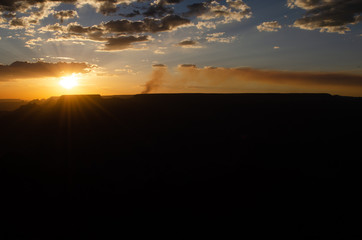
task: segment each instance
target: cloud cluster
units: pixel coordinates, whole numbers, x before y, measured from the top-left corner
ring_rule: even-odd
[[[113,33],[127,34],[134,33],[154,33],[174,30],[181,26],[185,25],[190,24],[190,20],[184,18],[177,15],[168,15],[160,19],[146,18],[141,21],[120,20],[112,21],[106,23],[101,26],[108,32]]]
[[[39,24],[41,20],[49,16],[50,15],[55,13],[53,9],[54,8],[59,5],[59,1],[48,1],[35,0],[31,1],[0,1],[0,12],[8,21],[8,25],[4,27],[11,29],[19,29],[23,28],[30,29]],[[25,15],[21,17],[17,17],[17,12]]]
[[[207,34],[206,40],[209,42],[214,42],[225,43],[229,43],[235,40],[236,38],[235,36],[227,37],[223,36],[225,35],[225,32],[219,32],[215,33]]]
[[[293,8],[297,7],[307,10],[306,14],[301,18],[294,22],[294,26],[302,29],[311,30],[319,29],[322,32],[334,32],[342,34],[350,30],[349,25],[357,24],[362,21],[362,0],[288,0],[288,7]]]
[[[148,33],[155,33],[175,30],[179,27],[187,25],[191,22],[190,21],[177,15],[168,15],[160,19],[147,18],[137,21],[133,21],[124,19],[120,20],[112,20],[108,22],[93,26],[87,27],[82,26],[76,23],[71,23],[66,26],[62,26],[58,24],[50,25],[40,28],[40,32],[54,32],[57,36],[58,39],[65,40],[85,40],[99,42],[103,43],[103,47],[99,50],[104,51],[119,51],[134,48],[133,44],[135,43],[148,41],[152,39],[150,36],[144,35]]]
[[[260,32],[264,31],[269,32],[276,32],[283,27],[277,22],[279,21],[271,21],[269,22],[264,22],[261,24],[257,26],[257,28]]]
[[[0,11],[15,12],[25,12],[31,8],[37,6],[51,3],[52,4],[58,5],[62,3],[74,4],[78,7],[81,7],[85,5],[89,5],[97,9],[97,11],[103,14],[107,15],[113,13],[117,11],[119,7],[118,5],[122,4],[128,5],[135,2],[142,2],[139,0],[2,0],[0,3]]]
[[[73,62],[69,63],[63,62],[52,63],[44,62],[36,62],[34,63],[17,61],[9,65],[0,65],[0,81],[9,81],[17,79],[36,78],[55,77],[59,77],[70,74],[75,73],[86,73],[90,71],[94,66],[86,63],[81,63]]]
[[[189,10],[184,10],[175,6],[184,0],[63,0],[18,0],[12,1],[4,0],[0,2],[1,23],[0,27],[11,29],[25,29],[25,36],[32,36],[34,39],[26,39],[26,47],[33,48],[39,45],[39,42],[44,41],[52,42],[57,41],[64,41],[76,43],[87,41],[97,42],[101,44],[97,51],[120,51],[128,49],[147,49],[142,46],[145,42],[154,40],[155,35],[162,32],[170,32],[182,27],[194,25],[199,28],[216,28],[216,24],[238,21],[251,16],[251,9],[241,0],[211,1],[204,1],[186,6]],[[115,19],[92,26],[84,26],[72,21],[67,25],[63,25],[65,20],[74,19],[79,17],[77,10],[64,10],[58,11],[54,9],[63,3],[71,4],[78,8],[87,5],[94,7],[96,11],[105,15],[123,16],[119,19]],[[206,42],[231,42],[233,38],[223,38],[219,36],[207,35]],[[43,19],[53,15],[60,23],[38,27]],[[195,41],[188,40],[173,44],[183,47],[202,47]],[[37,33],[45,33],[50,32],[53,36],[49,38],[49,35],[37,35]],[[137,16],[137,20],[128,19]],[[175,9],[182,11],[177,14]],[[129,9],[133,10],[127,13]]]

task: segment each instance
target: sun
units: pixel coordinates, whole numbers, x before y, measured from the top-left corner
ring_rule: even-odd
[[[78,84],[78,76],[77,78],[76,74],[71,74],[73,75],[67,76],[62,77],[60,81],[59,80],[59,84],[64,88],[67,89],[71,89],[77,86]]]

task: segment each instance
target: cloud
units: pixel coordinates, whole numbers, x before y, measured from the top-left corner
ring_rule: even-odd
[[[348,25],[352,25],[361,22],[362,18],[361,14],[362,12],[362,1],[360,0],[292,0],[288,0],[288,6],[291,8],[301,8],[307,11],[305,15],[301,18],[295,21],[293,26],[296,27],[307,30],[314,30],[318,29],[322,32],[330,32],[343,34],[347,31],[351,31]]]
[[[27,41],[26,42],[26,43],[25,47],[31,48],[35,48],[33,47],[41,45],[40,42],[43,42],[43,39],[39,37],[35,39],[31,39]]]
[[[166,47],[157,47],[159,48],[155,50],[154,53],[157,54],[163,55],[167,53],[164,51],[168,48]]]
[[[66,40],[79,41],[90,41],[103,43],[103,47],[100,47],[100,51],[117,51],[124,50],[128,48],[134,48],[132,43],[141,42],[145,42],[154,38],[144,35],[139,36],[138,34],[151,33],[155,33],[167,31],[172,31],[184,25],[190,24],[190,21],[177,15],[168,15],[160,19],[156,19],[146,18],[141,21],[119,20],[114,20],[97,25],[86,27],[76,23],[71,23],[66,26],[62,26],[58,24],[48,25],[39,29],[40,32],[55,32],[56,38],[52,39],[48,39],[48,41]]]
[[[264,22],[261,24],[257,26],[257,28],[260,32],[264,31],[269,32],[276,32],[283,27],[277,22],[279,21],[271,21],[269,22]]]
[[[0,2],[0,11],[17,12],[25,12],[32,7],[37,5],[50,3],[59,5],[61,3],[75,4],[77,7],[81,7],[85,5],[89,5],[95,8],[99,12],[105,15],[108,15],[117,12],[119,5],[128,5],[134,2],[136,2],[139,0],[18,0],[14,1],[10,0],[4,0]]]
[[[152,67],[156,68],[163,67],[168,67],[164,64],[153,64]]]
[[[197,28],[200,29],[205,29],[203,28],[212,29],[216,29],[216,23],[215,23],[211,21],[199,21],[196,25]]]
[[[129,49],[133,48],[132,44],[138,42],[142,42],[147,41],[149,40],[147,36],[141,36],[137,37],[133,36],[122,36],[120,37],[112,38],[108,38],[106,44],[105,42],[104,48],[101,49],[101,51],[118,51],[122,50]]]
[[[178,46],[185,48],[202,48],[202,46],[200,46],[198,42],[193,40],[184,40],[175,45]]]
[[[24,19],[20,18],[13,18],[13,19],[9,21],[9,24],[11,29],[22,28],[23,28],[27,26],[26,20],[25,22]]]
[[[157,19],[146,18],[142,21],[136,21],[122,20],[110,21],[102,25],[106,31],[112,33],[132,34],[133,33],[154,33],[174,30],[181,26],[190,24],[190,20],[181,17],[177,15],[168,15],[159,20]]]
[[[196,68],[196,65],[194,64],[181,64],[177,67],[180,68]]]
[[[245,18],[250,18],[252,14],[250,7],[241,0],[226,0],[226,5],[216,1],[207,1],[199,3],[195,3],[187,6],[188,10],[184,15],[188,17],[195,17],[199,18],[203,20],[208,20],[217,19],[220,21],[217,23],[229,23],[235,21],[241,22],[240,21]]]
[[[130,13],[125,14],[123,13],[118,14],[123,17],[130,18],[131,18],[141,15],[141,12],[138,10],[134,10]]]
[[[235,36],[227,37],[223,37],[225,33],[226,32],[219,32],[217,33],[212,33],[207,35],[206,40],[209,42],[216,42],[225,43],[229,43],[235,40],[236,38]]]
[[[58,23],[51,25],[47,25],[38,29],[38,31],[42,33],[47,32],[57,32],[62,33],[66,32],[66,27],[61,25]]]
[[[73,10],[68,10],[64,11],[59,11],[54,14],[54,16],[55,18],[60,20],[61,23],[65,22],[64,21],[64,20],[71,19],[79,17],[77,11]]]
[[[164,15],[173,14],[174,14],[174,10],[170,5],[178,4],[184,0],[156,0],[148,7],[146,11],[142,13],[144,16],[149,17],[163,17]]]
[[[80,63],[74,62],[70,63],[60,62],[55,63],[39,62],[32,63],[28,62],[22,62],[18,61],[8,65],[0,65],[0,82],[9,81],[17,79],[43,78],[48,77],[59,77],[70,74],[75,73],[86,73],[90,71],[94,66],[86,63]]]
[[[39,24],[41,20],[45,18],[54,13],[53,7],[54,8],[59,5],[61,1],[55,1],[35,0],[23,1],[20,0],[16,1],[0,1],[0,13],[8,19],[9,19],[8,24],[1,26],[2,28],[17,29],[25,28],[27,29]],[[21,13],[21,17],[17,17],[17,13]]]

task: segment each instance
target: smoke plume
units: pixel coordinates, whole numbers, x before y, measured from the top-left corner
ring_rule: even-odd
[[[151,79],[145,84],[145,88],[142,92],[141,94],[147,94],[155,90],[160,86],[161,86],[164,80],[165,74],[167,71],[167,69],[165,65],[161,64],[156,64],[154,65],[153,66],[153,71],[151,75]]]
[[[155,66],[150,80],[146,83],[146,88],[142,93],[148,93],[158,88],[162,85],[164,87],[182,88],[184,89],[194,85],[212,86],[223,87],[223,86],[234,87],[235,90],[239,88],[241,92],[243,84],[254,84],[258,86],[257,90],[264,91],[263,86],[275,86],[275,89],[288,87],[314,90],[319,89],[323,91],[328,91],[332,88],[349,89],[362,89],[362,75],[345,73],[331,72],[307,72],[297,71],[266,70],[251,68],[227,68],[211,67],[199,68],[195,65],[191,64],[185,64],[179,65],[175,73],[170,73],[165,65],[160,64]]]

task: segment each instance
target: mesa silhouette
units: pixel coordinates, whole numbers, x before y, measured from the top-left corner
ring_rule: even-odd
[[[66,231],[77,231],[84,226],[92,225],[103,230],[116,219],[125,226],[131,226],[136,220],[140,227],[152,231],[158,223],[177,232],[184,221],[194,225],[198,222],[219,228],[223,237],[228,227],[240,224],[256,231],[274,232],[281,226],[288,232],[300,237],[321,236],[329,235],[333,238],[343,236],[346,229],[357,223],[352,218],[359,204],[356,191],[359,187],[361,163],[360,147],[362,142],[362,99],[324,94],[144,94],[131,96],[116,96],[104,97],[96,95],[63,96],[42,101],[33,101],[13,111],[3,113],[0,119],[0,150],[2,190],[8,209],[6,216],[9,229],[15,223],[23,229],[18,237],[30,236],[33,228],[32,217],[36,215],[56,222],[66,220],[72,227]],[[44,220],[41,224],[51,231],[58,231],[59,225]]]

